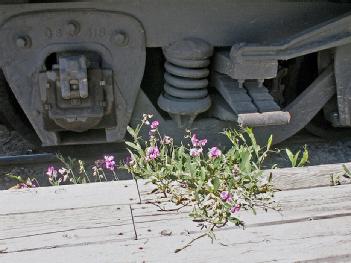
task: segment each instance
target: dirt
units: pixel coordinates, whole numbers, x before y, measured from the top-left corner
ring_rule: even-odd
[[[0,125],[0,156],[26,154],[31,152],[31,145],[16,132],[17,131],[9,130],[5,125]],[[23,177],[23,178],[32,177],[38,174],[38,173],[42,173],[42,170],[38,168],[20,167],[13,168],[0,168],[0,190],[8,189],[9,188],[16,184],[16,182],[8,177],[7,178],[7,174],[19,175]]]

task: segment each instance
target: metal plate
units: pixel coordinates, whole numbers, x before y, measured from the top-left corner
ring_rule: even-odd
[[[60,143],[56,133],[45,131],[43,127],[42,115],[43,113],[40,101],[38,81],[38,75],[40,71],[44,70],[43,66],[46,58],[54,52],[88,50],[99,53],[103,60],[102,68],[107,68],[113,70],[115,103],[116,107],[117,125],[112,128],[106,129],[106,142],[120,141],[124,138],[126,127],[129,122],[140,86],[145,64],[145,37],[142,25],[134,18],[128,15],[120,13],[91,10],[75,10],[60,10],[26,13],[11,18],[4,23],[0,29],[1,46],[3,54],[1,64],[5,75],[15,95],[44,145],[56,145]]]

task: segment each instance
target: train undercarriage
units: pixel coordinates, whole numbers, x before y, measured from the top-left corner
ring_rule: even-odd
[[[4,122],[28,135],[29,139],[45,146],[123,142],[128,125],[136,125],[143,113],[151,113],[161,122],[160,131],[181,140],[186,128],[191,129],[217,143],[224,143],[218,133],[227,128],[252,127],[259,141],[265,141],[272,133],[274,143],[282,142],[305,127],[315,134],[328,137],[348,135],[351,124],[351,4],[346,1],[210,1],[192,0],[184,1],[162,0],[118,0],[114,1],[54,1],[42,3],[38,1],[0,1],[0,115]]]

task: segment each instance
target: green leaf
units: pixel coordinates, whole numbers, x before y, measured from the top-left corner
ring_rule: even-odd
[[[342,166],[344,170],[345,171],[347,176],[350,178],[351,178],[351,172],[344,163]]]
[[[309,157],[309,153],[306,144],[304,147],[303,155],[298,165],[300,167],[304,166],[308,161]]]
[[[268,140],[267,142],[266,151],[269,151],[271,147],[273,139],[273,136],[271,135]]]
[[[129,126],[127,126],[127,130],[130,135],[134,138],[137,137],[137,136],[133,128]]]
[[[219,188],[220,184],[220,181],[218,177],[214,177],[216,178],[213,178],[212,182],[213,184],[213,188],[214,192],[217,192]]]
[[[142,148],[140,146],[128,141],[126,141],[125,144],[126,144],[130,147],[138,151]]]
[[[297,152],[295,156],[287,147],[286,150],[285,150],[290,162],[292,167],[296,167],[296,165],[297,159],[300,153],[300,151]]]

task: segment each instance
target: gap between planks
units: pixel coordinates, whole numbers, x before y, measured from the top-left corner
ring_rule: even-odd
[[[155,260],[156,247],[165,246],[160,253],[166,256],[173,251],[168,249],[174,249],[189,238],[180,234],[184,231],[184,227],[190,229],[196,229],[195,224],[183,213],[159,213],[153,205],[138,204],[139,196],[143,199],[150,189],[142,184],[141,189],[137,189],[136,184],[133,188],[134,196],[132,203],[129,199],[130,197],[129,192],[118,192],[120,199],[115,196],[116,192],[124,182],[106,183],[114,187],[107,187],[103,184],[96,184],[94,193],[97,194],[102,191],[110,200],[105,204],[106,197],[99,199],[96,204],[106,209],[110,206],[109,203],[123,203],[123,207],[128,207],[129,214],[128,216],[133,220],[129,226],[131,238],[116,240],[116,228],[110,233],[108,226],[96,229],[93,235],[81,229],[76,229],[81,236],[80,238],[81,242],[61,243],[57,241],[57,234],[61,235],[59,231],[56,234],[48,233],[48,237],[53,243],[31,248],[25,248],[30,244],[34,244],[33,237],[25,236],[22,242],[17,241],[11,245],[18,246],[23,243],[23,248],[17,247],[21,253],[10,253],[2,255],[14,255],[11,258],[7,257],[1,259],[12,259],[7,262],[15,259],[17,254],[22,258],[28,255],[30,259],[38,253],[43,255],[45,250],[56,251],[71,251],[70,253],[75,254],[73,248],[80,252],[86,248],[100,248],[100,255],[111,248],[115,248],[110,251],[111,260],[117,256],[116,252],[118,251],[126,255],[126,251],[129,251],[138,258]],[[303,226],[306,236],[309,233],[316,236],[310,246],[316,248],[320,242],[316,239],[319,231],[322,231],[321,225],[325,225],[329,227],[333,225],[339,225],[351,218],[349,214],[351,202],[350,203],[351,186],[347,185],[332,187],[319,187],[308,189],[296,189],[298,184],[294,183],[291,188],[288,183],[286,189],[295,189],[295,190],[278,192],[277,196],[281,201],[285,200],[286,204],[285,209],[291,211],[283,216],[278,213],[261,213],[257,216],[246,214],[243,219],[250,223],[248,227],[250,238],[246,238],[239,229],[228,228],[217,231],[219,236],[225,239],[231,236],[241,237],[241,243],[234,243],[229,245],[229,250],[220,246],[208,247],[211,253],[207,252],[203,255],[213,259],[212,253],[216,254],[215,248],[229,256],[232,255],[233,248],[239,246],[239,250],[244,256],[246,250],[251,248],[240,248],[240,244],[247,243],[265,243],[260,239],[260,235],[269,236],[270,231],[277,229],[284,232],[281,226],[291,226],[287,228],[296,229],[292,232],[295,232]],[[293,169],[299,175],[307,176],[313,174],[318,177],[317,171],[319,167],[313,167],[312,172],[309,166],[310,173],[306,173],[306,168],[295,168],[276,170],[281,173],[285,171],[288,175],[289,170]],[[67,208],[67,204],[63,207],[55,204],[53,209],[67,209],[55,211],[58,213],[80,210],[78,203],[74,200],[72,208]],[[90,192],[83,189],[84,194],[72,195],[72,191],[84,186],[80,185],[69,188],[69,196],[72,198],[81,199]],[[163,228],[174,228],[172,236],[168,238],[159,234]],[[323,165],[324,180],[331,171],[331,167],[328,168]],[[23,216],[35,215],[40,213],[55,212],[46,210],[39,209],[41,212],[36,211]],[[311,233],[306,224],[319,228],[316,232]],[[328,258],[339,257],[339,255],[324,254],[320,258]],[[203,247],[206,241],[200,241],[200,247],[197,243],[195,252]],[[341,164],[332,167],[333,171],[341,172]],[[259,255],[265,255],[264,251],[261,245],[257,249]],[[88,202],[82,202],[82,209],[89,209]],[[304,260],[315,260],[305,251],[306,256]],[[297,239],[300,243],[305,237],[300,233]],[[275,236],[271,236],[270,240],[278,246],[280,242],[275,242]],[[65,229],[70,233],[74,236],[74,230],[70,229]],[[295,246],[295,252],[300,250],[295,243],[290,244]],[[341,240],[333,240],[339,242],[345,242],[345,238],[341,237]],[[190,231],[190,237],[197,233],[196,231]],[[180,257],[186,259],[188,251]],[[191,257],[195,261],[202,258],[197,254],[198,258]],[[284,234],[295,235],[297,234],[288,232]],[[312,186],[316,185],[316,180],[313,180]],[[350,230],[346,228],[339,233]],[[326,240],[325,244],[333,244]],[[118,249],[116,250],[116,242],[122,245],[117,245]],[[62,218],[63,215],[58,215],[57,218]],[[274,247],[275,251],[280,251],[278,248]],[[284,242],[291,242],[288,238]],[[13,246],[12,251],[17,251]],[[117,226],[110,224],[112,228]],[[323,236],[329,234],[323,232]],[[45,201],[50,203],[51,199]],[[35,189],[40,192],[42,189]],[[0,202],[2,196],[0,192]],[[123,193],[127,195],[121,197]],[[15,214],[5,216],[15,216]],[[123,240],[123,245],[119,242]],[[281,244],[284,249],[285,244]],[[337,249],[341,252],[341,247]],[[89,254],[93,258],[94,254]],[[262,233],[258,236],[257,237],[257,233]],[[148,252],[142,252],[148,249]],[[20,212],[17,216],[21,216]],[[95,237],[92,239],[87,237]],[[134,240],[137,236],[138,240]],[[193,248],[190,251],[194,252]],[[132,181],[131,184],[136,183]],[[327,202],[324,200],[331,200]]]

